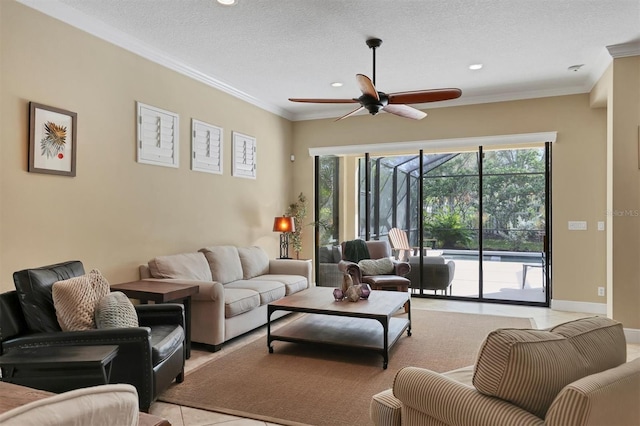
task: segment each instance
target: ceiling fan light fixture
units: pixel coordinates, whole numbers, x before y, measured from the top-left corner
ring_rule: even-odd
[[[479,70],[483,68],[483,64],[481,63],[474,63],[476,64],[471,64],[469,67],[470,70]]]

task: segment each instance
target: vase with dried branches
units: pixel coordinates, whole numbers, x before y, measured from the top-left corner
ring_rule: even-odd
[[[298,196],[296,202],[290,204],[287,210],[286,215],[294,218],[295,230],[290,236],[290,244],[293,248],[296,254],[296,259],[299,259],[299,256],[302,249],[302,236],[304,224],[304,220],[307,215],[307,200],[305,195],[301,192]]]

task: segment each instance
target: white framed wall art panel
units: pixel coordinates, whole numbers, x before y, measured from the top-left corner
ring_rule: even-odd
[[[137,160],[139,163],[179,168],[179,114],[168,111],[139,102],[137,102]]]
[[[232,176],[247,178],[252,179],[256,179],[257,162],[256,159],[256,138],[236,132],[232,132],[233,145],[232,160]]]
[[[221,128],[192,118],[192,147],[191,170],[216,174],[223,174],[222,160],[223,158],[223,129]]]

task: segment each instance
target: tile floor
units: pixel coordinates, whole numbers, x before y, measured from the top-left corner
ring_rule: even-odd
[[[521,317],[528,317],[533,319],[537,328],[546,328],[564,322],[583,317],[593,315],[580,313],[557,311],[546,308],[504,305],[429,299],[417,298],[413,297],[412,302],[412,309],[421,309]],[[150,413],[166,418],[174,426],[209,426],[213,425],[230,426],[276,426],[275,424],[232,416],[223,414],[160,402],[156,402],[151,407]],[[214,353],[194,349],[191,356],[186,365],[187,373],[203,363],[222,356],[255,339],[266,337],[266,329],[263,327],[259,329],[240,337],[225,345],[221,351]],[[640,344],[628,344],[627,351],[629,360],[640,358]],[[278,321],[277,326],[285,325],[287,318]]]

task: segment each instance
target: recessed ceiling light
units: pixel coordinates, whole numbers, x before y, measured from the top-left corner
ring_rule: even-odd
[[[469,69],[472,70],[479,70],[483,68],[483,64],[479,63],[475,64],[473,64],[469,66]]]
[[[237,1],[238,0],[217,0],[219,4],[221,4],[227,6],[235,5]]]
[[[332,82],[331,85],[333,87],[342,87],[343,85],[343,83],[341,82]]]

